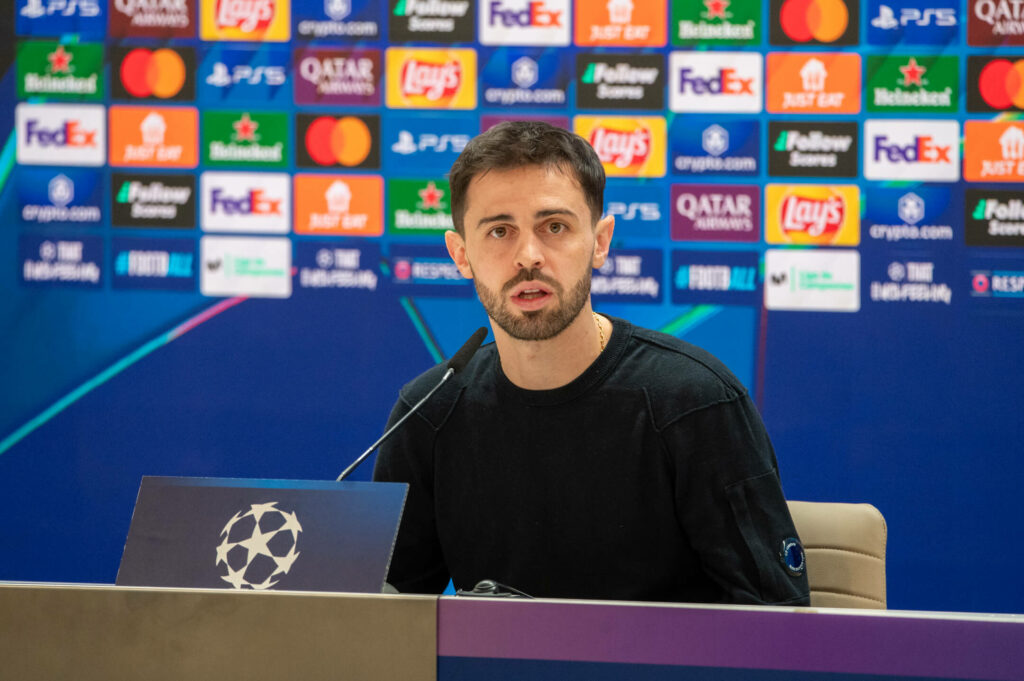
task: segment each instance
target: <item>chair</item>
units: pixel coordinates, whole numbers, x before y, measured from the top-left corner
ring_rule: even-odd
[[[871,608],[886,609],[885,557],[887,533],[885,519],[877,508],[869,504],[828,503],[788,501],[790,512],[806,553],[807,573],[811,591],[811,607]]]

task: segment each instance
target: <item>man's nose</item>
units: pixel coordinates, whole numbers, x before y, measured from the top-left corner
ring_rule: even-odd
[[[526,230],[520,237],[517,242],[515,255],[516,259],[516,266],[523,269],[538,269],[542,267],[544,263],[543,245],[541,243],[539,238],[530,230]]]

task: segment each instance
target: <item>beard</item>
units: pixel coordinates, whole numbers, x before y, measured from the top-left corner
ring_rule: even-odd
[[[591,271],[588,267],[582,277],[572,286],[567,295],[564,289],[558,282],[534,269],[523,270],[515,277],[504,284],[500,294],[496,294],[474,277],[474,284],[479,298],[488,315],[502,329],[512,337],[518,340],[536,341],[547,340],[558,335],[573,322],[583,308],[589,297],[591,285]],[[507,301],[509,291],[523,281],[539,281],[550,287],[558,303],[540,310],[514,312]]]

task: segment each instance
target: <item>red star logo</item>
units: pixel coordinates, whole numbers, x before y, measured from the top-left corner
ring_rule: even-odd
[[[418,190],[421,201],[422,208],[442,209],[441,200],[445,193],[443,190],[438,189],[433,181],[430,181],[424,189]]]
[[[923,86],[922,77],[928,68],[918,65],[915,57],[911,57],[906,65],[899,68],[903,76],[902,86],[908,86],[912,85]]]
[[[711,19],[727,19],[726,11],[732,0],[703,0],[706,8],[706,18]]]
[[[50,63],[50,69],[51,73],[70,73],[70,63],[73,59],[73,55],[65,51],[63,45],[58,45],[57,49],[46,57]]]
[[[258,138],[255,133],[260,124],[252,121],[248,112],[244,112],[240,119],[232,123],[235,133],[234,137],[236,141],[246,141],[253,142]]]

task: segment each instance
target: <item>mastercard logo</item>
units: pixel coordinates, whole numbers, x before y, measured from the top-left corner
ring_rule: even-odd
[[[124,88],[131,96],[140,98],[153,97],[164,99],[173,97],[180,92],[185,84],[188,71],[185,62],[180,54],[172,49],[162,48],[153,51],[141,48],[137,48],[128,52],[123,59],[119,70],[120,80]]]
[[[987,105],[993,108],[1002,110],[1014,107],[1024,109],[1024,58],[1013,63],[1007,59],[997,59],[987,64],[982,70],[978,82],[978,89],[981,96]]]
[[[784,0],[779,13],[779,23],[782,31],[789,40],[800,43],[815,41],[822,43],[832,43],[843,37],[850,25],[850,12],[844,0]]]
[[[367,160],[373,148],[373,135],[365,122],[359,118],[352,116],[346,116],[338,119],[328,116],[321,116],[312,121],[306,130],[304,137],[305,147],[311,159],[317,164],[323,166],[341,165],[347,167],[355,167]]]

